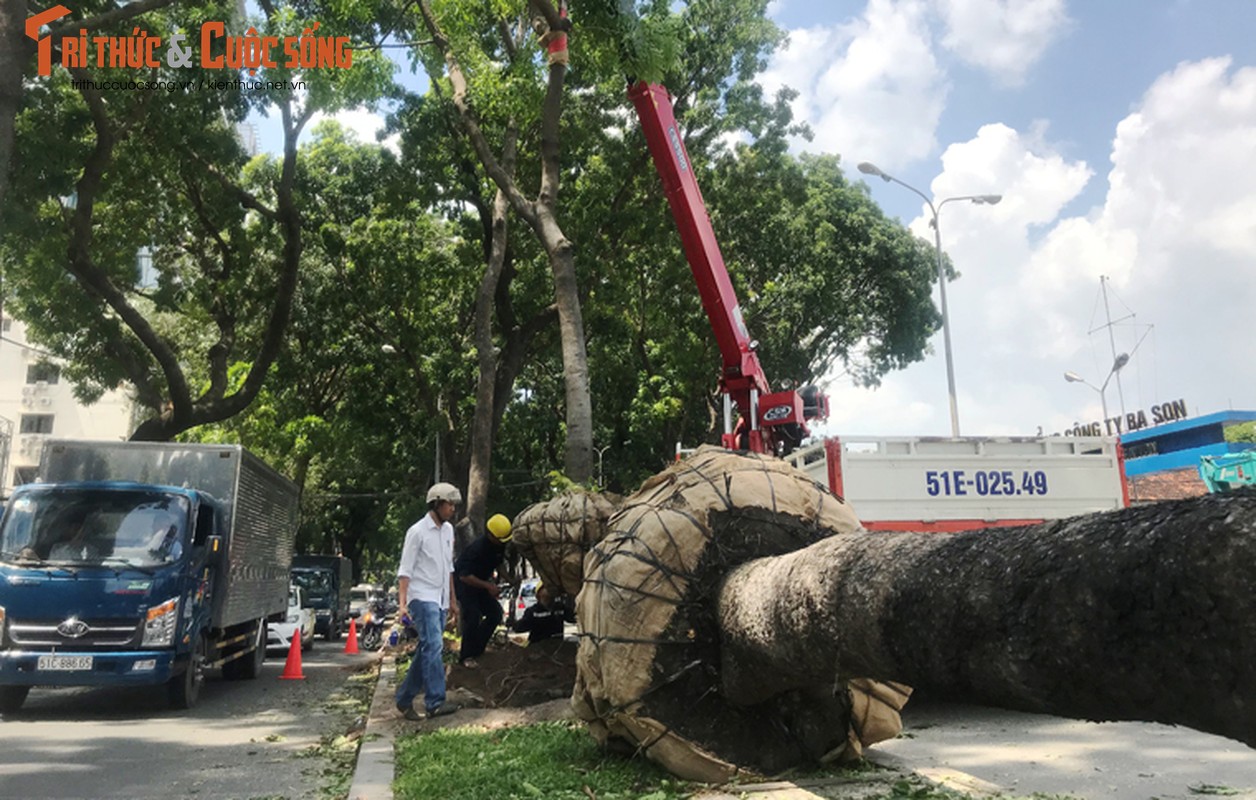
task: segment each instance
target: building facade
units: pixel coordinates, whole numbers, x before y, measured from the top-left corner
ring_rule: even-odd
[[[0,322],[0,471],[3,493],[6,497],[14,486],[34,480],[44,442],[52,437],[106,440],[125,440],[133,428],[133,403],[128,392],[121,390],[108,392],[97,402],[89,406],[82,405],[73,395],[72,387],[63,377],[57,360],[26,340],[24,323],[4,317]]]
[[[1208,490],[1199,473],[1200,457],[1206,455],[1216,456],[1252,449],[1252,443],[1226,442],[1225,430],[1231,426],[1256,420],[1256,411],[1229,410],[1176,421],[1122,434],[1120,439],[1125,455],[1125,464],[1131,503],[1142,503],[1204,495]]]

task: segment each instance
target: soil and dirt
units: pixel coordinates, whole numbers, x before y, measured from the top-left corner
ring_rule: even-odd
[[[514,708],[530,706],[570,697],[575,680],[577,643],[554,638],[523,646],[512,643],[490,643],[484,654],[475,660],[479,666],[473,669],[453,663],[447,681],[449,688],[469,691],[484,701],[485,708]]]

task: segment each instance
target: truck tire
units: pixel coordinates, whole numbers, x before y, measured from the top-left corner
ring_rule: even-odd
[[[28,695],[31,687],[27,686],[4,686],[0,688],[0,714],[9,714],[20,710]]]
[[[203,633],[198,635],[196,647],[191,656],[184,672],[171,678],[167,685],[169,703],[172,708],[182,710],[193,708],[198,701],[200,692],[205,680],[205,665],[207,658],[207,643]]]
[[[257,678],[260,674],[265,657],[266,633],[266,620],[258,620],[252,651],[223,665],[223,677],[229,680],[244,680]]]

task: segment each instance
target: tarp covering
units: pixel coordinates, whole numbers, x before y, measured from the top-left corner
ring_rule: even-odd
[[[612,494],[570,490],[550,500],[528,506],[512,521],[513,541],[520,554],[532,565],[541,579],[555,595],[577,595],[583,581],[583,562],[588,551],[605,536],[607,521],[617,509],[620,497]]]
[[[897,734],[901,728],[897,712],[910,690],[864,681],[815,687],[806,693],[794,692],[751,707],[721,695],[719,680],[719,632],[715,606],[724,573],[747,560],[791,552],[826,537],[855,531],[860,525],[846,503],[781,460],[707,447],[644,483],[609,522],[607,536],[592,548],[584,563],[585,582],[576,604],[582,634],[573,706],[599,741],[620,740],[639,749],[683,779],[724,782],[748,766],[751,771],[774,770],[793,763],[859,756],[862,746]]]

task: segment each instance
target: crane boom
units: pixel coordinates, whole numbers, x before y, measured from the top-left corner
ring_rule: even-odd
[[[750,338],[699,187],[675,119],[672,102],[664,86],[637,81],[631,84],[629,91],[681,238],[683,247],[723,359],[719,386],[724,397],[724,447],[781,454],[793,448],[807,434],[806,419],[827,417],[827,399],[813,389],[804,394],[790,390],[770,394],[768,381],[755,352],[756,342]],[[740,419],[734,427],[732,408],[735,404]]]

